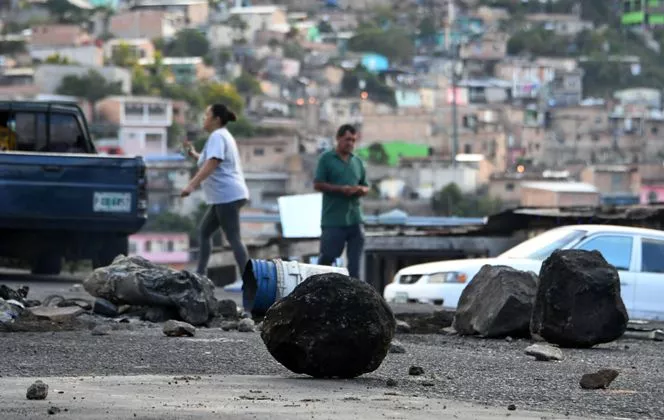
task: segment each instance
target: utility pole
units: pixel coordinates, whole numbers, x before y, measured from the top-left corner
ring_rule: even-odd
[[[458,126],[457,91],[457,64],[460,55],[458,42],[451,38],[457,26],[456,20],[454,0],[448,0],[448,27],[450,28],[449,33],[450,38],[448,44],[452,50],[452,75],[451,79],[452,83],[452,124],[453,128],[452,135],[452,157],[453,167],[457,168],[458,140]]]

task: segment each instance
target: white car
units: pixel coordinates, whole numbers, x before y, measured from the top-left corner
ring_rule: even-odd
[[[538,273],[544,260],[556,249],[571,249],[598,250],[608,262],[618,268],[621,285],[621,294],[630,318],[664,320],[664,232],[657,230],[607,225],[572,225],[553,229],[527,240],[494,258],[451,260],[417,265],[404,268],[397,273],[392,283],[386,286],[383,297],[389,302],[416,302],[442,304],[446,308],[455,309],[463,290],[483,265],[506,265],[516,269]]]

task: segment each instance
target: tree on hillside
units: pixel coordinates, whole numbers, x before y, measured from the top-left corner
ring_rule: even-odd
[[[165,55],[172,57],[203,57],[208,54],[210,47],[209,42],[204,34],[195,29],[185,29],[180,31],[175,35],[175,39],[165,47]]]
[[[373,52],[384,56],[393,61],[402,62],[409,61],[413,56],[415,52],[414,42],[408,34],[400,28],[396,28],[384,30],[377,28],[365,27],[357,32],[348,42],[348,46],[349,50],[359,52]]]
[[[433,210],[436,215],[466,217],[481,217],[496,213],[501,210],[502,204],[499,199],[493,199],[487,196],[479,196],[475,194],[464,194],[456,183],[451,183],[446,186],[434,194],[431,204]]]
[[[249,73],[244,71],[233,82],[238,92],[243,95],[256,95],[262,93],[261,85],[258,80]]]
[[[91,70],[84,76],[68,75],[63,78],[61,83],[56,92],[57,94],[73,96],[85,99],[89,101],[93,110],[97,102],[109,96],[122,94],[122,83],[119,81],[109,81],[101,74],[95,70]]]

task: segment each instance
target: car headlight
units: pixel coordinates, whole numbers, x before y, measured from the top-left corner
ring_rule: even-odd
[[[443,273],[438,273],[432,274],[428,276],[428,283],[431,284],[458,283],[465,283],[468,277],[465,273],[457,272],[445,272]]]

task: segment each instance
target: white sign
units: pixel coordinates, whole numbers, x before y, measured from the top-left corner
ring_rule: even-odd
[[[132,205],[131,193],[101,192],[95,192],[93,199],[93,211],[96,212],[121,213],[130,213]]]
[[[321,234],[321,228],[322,194],[318,193],[310,194],[286,196],[279,197],[278,201],[283,238],[319,238]]]

